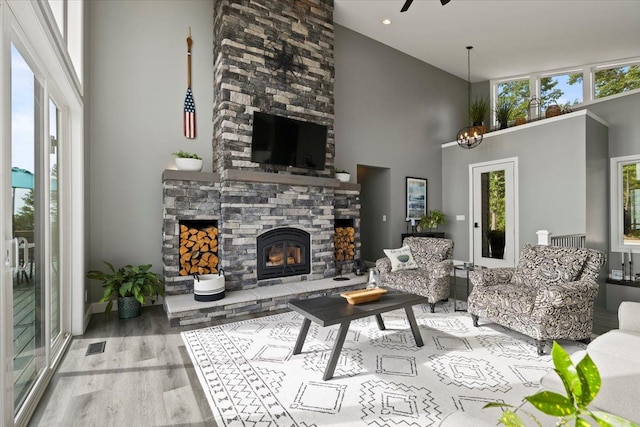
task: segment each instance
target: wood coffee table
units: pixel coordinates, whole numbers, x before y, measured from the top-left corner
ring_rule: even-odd
[[[291,301],[288,305],[290,309],[305,317],[293,351],[293,355],[300,354],[310,326],[311,320],[323,327],[340,324],[338,335],[335,341],[333,349],[324,373],[323,380],[328,380],[332,378],[351,321],[357,319],[370,316],[375,316],[380,330],[386,330],[381,314],[387,312],[404,308],[408,320],[417,346],[422,347],[423,343],[412,307],[414,305],[428,302],[427,298],[412,294],[390,289],[388,293],[382,295],[380,299],[376,301],[355,305],[348,304],[345,298],[336,295]]]

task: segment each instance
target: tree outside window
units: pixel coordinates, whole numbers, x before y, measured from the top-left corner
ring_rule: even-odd
[[[530,83],[528,79],[524,79],[522,80],[516,80],[500,83],[498,86],[498,100],[503,98],[511,102],[511,104],[516,106],[511,116],[512,118],[523,117],[528,117],[528,106],[530,98]]]
[[[599,70],[595,72],[595,78],[594,97],[597,99],[625,92],[640,88],[640,65],[629,65],[627,66]]]
[[[640,168],[638,163],[624,164],[622,170],[622,189],[623,217],[624,221],[623,232],[623,240],[624,244],[636,244],[640,243],[640,176],[637,174],[640,173]]]

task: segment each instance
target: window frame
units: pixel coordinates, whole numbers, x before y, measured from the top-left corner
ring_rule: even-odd
[[[624,244],[624,225],[623,214],[624,214],[622,189],[623,185],[622,180],[622,169],[624,165],[635,163],[640,163],[640,154],[610,158],[610,163],[610,252],[640,252],[640,243],[636,244]]]
[[[596,63],[558,69],[549,70],[497,79],[490,79],[490,105],[492,106],[490,114],[490,122],[496,124],[494,107],[498,98],[498,88],[500,84],[512,81],[530,79],[530,96],[533,97],[541,98],[541,79],[547,77],[552,77],[557,75],[582,73],[583,79],[583,102],[572,106],[572,108],[580,108],[591,104],[600,102],[631,94],[640,93],[640,89],[635,89],[627,92],[623,92],[605,97],[595,98],[595,73],[600,70],[635,65],[640,65],[640,57],[636,57],[600,63]]]

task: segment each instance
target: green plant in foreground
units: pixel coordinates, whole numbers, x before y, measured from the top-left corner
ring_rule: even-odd
[[[179,158],[190,158],[195,159],[202,160],[200,156],[198,154],[194,154],[182,150],[172,153],[175,156]]]
[[[592,426],[587,419],[592,418],[600,427],[640,427],[638,424],[615,415],[602,411],[590,410],[586,407],[593,401],[601,387],[601,379],[598,369],[588,354],[575,366],[568,353],[554,341],[552,349],[552,355],[555,371],[561,379],[567,395],[565,396],[561,394],[549,391],[542,391],[523,398],[541,412],[554,417],[559,417],[557,426],[567,426],[575,420],[575,427],[587,427]],[[519,408],[505,403],[493,402],[484,406],[484,408],[497,407],[506,408],[498,422],[508,427],[522,427],[527,426],[516,412]],[[534,415],[526,411],[522,410],[536,425],[542,426]]]
[[[135,297],[138,302],[144,305],[147,297],[162,295],[164,294],[160,279],[158,275],[150,271],[151,264],[142,265],[138,266],[126,265],[116,270],[110,262],[102,261],[109,267],[109,271],[105,272],[96,270],[89,271],[86,275],[87,278],[101,281],[103,283],[104,293],[99,302],[103,303],[108,302],[104,312],[108,317],[111,311],[113,304],[113,299],[119,297]]]

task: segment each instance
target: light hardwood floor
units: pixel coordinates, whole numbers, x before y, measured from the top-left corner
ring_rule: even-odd
[[[110,320],[105,320],[102,314],[93,315],[85,336],[74,338],[32,419],[30,426],[175,426],[216,426],[210,409],[180,336],[181,331],[204,326],[170,328],[161,306],[144,307],[142,317],[120,321],[115,313]],[[598,309],[595,316],[594,332],[599,334],[618,326],[616,313]],[[88,344],[106,341],[105,353],[86,356]]]

